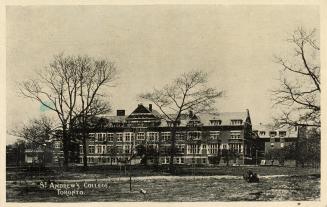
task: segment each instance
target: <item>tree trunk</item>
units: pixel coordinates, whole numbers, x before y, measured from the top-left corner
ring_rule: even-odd
[[[83,113],[82,118],[82,137],[83,153],[83,166],[84,170],[87,170],[88,166],[87,155],[87,144],[88,132],[86,133],[85,131],[87,127],[87,123],[86,123],[87,121]]]
[[[157,151],[156,164],[156,168],[159,169],[160,159],[160,155],[161,141],[161,132],[159,132],[158,137],[158,146]]]
[[[84,134],[84,129],[83,131],[83,136],[82,134],[83,138],[83,166],[85,170],[88,168],[87,157],[87,140],[86,142],[87,138],[85,132]]]
[[[173,173],[175,172],[174,164],[173,160],[174,161],[175,154],[176,138],[176,123],[174,123],[171,131],[171,144],[170,159],[170,172]]]
[[[69,135],[68,135],[66,126],[63,126],[63,147],[64,161],[63,165],[65,170],[69,169],[68,168],[69,160]]]

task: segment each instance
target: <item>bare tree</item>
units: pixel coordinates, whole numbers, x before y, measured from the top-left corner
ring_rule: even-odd
[[[43,150],[43,156],[39,158],[43,165],[46,162],[51,162],[52,158],[52,154],[49,153],[49,149],[51,149],[52,145],[52,141],[54,130],[55,129],[53,120],[46,116],[42,116],[39,118],[32,119],[23,125],[24,126],[17,127],[9,132],[8,133],[12,135],[24,139],[17,141],[18,145],[16,146],[22,146],[18,143],[23,143],[24,148],[31,150],[30,152],[37,155],[39,150]],[[19,152],[24,153],[23,148]]]
[[[321,90],[320,83],[320,66],[319,55],[320,53],[319,42],[316,38],[316,31],[315,29],[309,32],[304,30],[303,28],[298,28],[293,34],[291,38],[287,40],[293,47],[294,51],[294,57],[290,56],[284,58],[280,57],[275,57],[276,61],[282,68],[281,72],[280,87],[273,91],[273,98],[274,104],[281,108],[281,115],[277,118],[277,122],[282,125],[301,126],[320,127],[320,94]]]
[[[62,54],[55,56],[53,60],[46,69],[38,73],[38,78],[25,81],[20,84],[20,91],[24,96],[40,102],[42,105],[56,113],[62,127],[62,135],[64,158],[64,165],[67,169],[69,161],[69,154],[71,143],[71,135],[74,122],[78,116],[84,117],[91,111],[98,111],[95,106],[100,87],[112,80],[111,77],[115,68],[111,62],[106,60],[97,60],[88,57],[72,56],[65,56]]]
[[[172,83],[167,85],[160,90],[154,89],[154,91],[149,93],[141,94],[140,97],[141,99],[149,101],[156,105],[162,113],[164,117],[167,121],[171,123],[171,149],[175,149],[176,137],[176,131],[179,124],[180,120],[182,114],[188,111],[193,111],[194,114],[206,111],[212,110],[213,105],[218,97],[222,96],[223,92],[207,86],[208,79],[207,81],[208,74],[201,71],[191,71],[191,72],[182,74],[181,76],[175,79]],[[170,157],[170,166],[173,170],[173,162],[175,154],[175,150],[171,150]]]
[[[36,119],[32,119],[25,124],[21,127],[13,129],[9,134],[13,135],[17,137],[23,138],[25,142],[27,147],[34,150],[41,148],[39,147],[45,145],[47,141],[50,141],[54,128],[54,122],[50,118],[45,116],[41,116],[41,117]]]
[[[77,120],[79,120],[82,137],[83,149],[83,163],[85,168],[87,168],[87,139],[89,134],[88,131],[89,127],[88,124],[89,118],[92,117],[109,112],[111,109],[109,103],[101,100],[101,95],[100,90],[105,86],[110,86],[115,79],[117,74],[116,68],[113,63],[108,61],[102,60],[94,60],[88,57],[84,56],[85,57],[78,57],[76,60],[76,65],[78,65],[79,70],[77,71],[78,85],[78,106],[74,111],[74,115]]]
[[[73,57],[65,57],[61,54],[54,57],[54,59],[45,70],[37,73],[38,76],[37,79],[32,79],[25,81],[20,84],[20,92],[26,97],[30,98],[39,102],[44,106],[49,109],[55,112],[60,121],[62,128],[62,136],[64,156],[64,165],[67,169],[69,160],[69,152],[70,138],[69,131],[70,121],[72,120],[73,112],[76,102],[77,93],[78,81],[75,76],[77,68],[75,66]]]

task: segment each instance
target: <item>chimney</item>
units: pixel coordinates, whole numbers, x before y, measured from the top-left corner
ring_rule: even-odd
[[[193,111],[191,109],[189,112],[189,118],[192,118],[193,116]]]
[[[125,116],[125,110],[117,110],[117,116]]]
[[[149,111],[152,112],[152,104],[149,104]]]

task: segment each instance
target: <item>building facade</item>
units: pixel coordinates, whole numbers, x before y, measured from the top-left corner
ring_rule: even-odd
[[[140,103],[135,110],[131,114],[125,115],[125,110],[117,110],[116,116],[107,116],[101,117],[103,124],[99,124],[100,127],[92,129],[89,133],[89,137],[87,141],[87,160],[90,165],[122,165],[128,163],[133,164],[137,164],[144,160],[144,156],[136,156],[136,151],[143,149],[147,155],[145,163],[163,165],[169,163],[171,151],[174,150],[175,157],[174,164],[199,164],[203,165],[214,164],[242,164],[253,163],[253,158],[254,154],[251,118],[248,110],[241,112],[213,113],[193,114],[191,111],[187,114],[182,114],[179,121],[176,131],[176,144],[175,149],[171,149],[171,135],[172,123],[168,121],[161,115],[153,109],[151,104],[147,107]],[[83,164],[83,146],[80,144],[80,151],[79,162]]]
[[[269,153],[273,150],[285,148],[287,146],[292,145],[297,143],[300,138],[305,138],[306,134],[306,127],[301,126],[295,127],[286,126],[282,127],[276,127],[272,125],[265,124],[253,125],[253,139],[255,144],[254,149],[255,147],[256,154],[255,159],[257,164],[259,163],[264,164],[271,163],[272,160],[266,160],[266,158],[269,158]],[[295,165],[295,160],[286,160],[284,164]],[[274,163],[281,164],[276,160],[274,160]]]
[[[272,125],[262,124],[258,124],[260,125],[254,125],[253,128],[253,133],[255,137],[254,138],[258,144],[258,145],[262,145],[258,148],[266,154],[267,153],[271,150],[274,149],[280,149],[297,142],[296,141],[301,137],[299,136],[305,136],[305,128],[301,127],[276,127]]]

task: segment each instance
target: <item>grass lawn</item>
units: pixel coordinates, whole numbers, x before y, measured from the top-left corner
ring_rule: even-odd
[[[304,168],[278,167],[238,166],[236,167],[199,167],[185,166],[177,168],[176,175],[170,175],[166,169],[156,170],[142,166],[133,166],[131,170],[132,176],[132,191],[130,191],[129,180],[129,171],[123,167],[106,166],[102,167],[91,168],[87,171],[81,172],[81,168],[74,168],[69,171],[63,172],[56,170],[42,171],[26,171],[14,169],[7,170],[7,177],[6,196],[8,202],[56,202],[105,201],[185,201],[249,201],[253,200],[257,201],[302,200],[319,200],[320,196],[320,169]],[[75,184],[75,188],[67,189],[70,191],[82,191],[84,195],[78,195],[68,196],[62,192],[66,188],[58,187],[63,194],[59,195],[57,190],[48,186],[47,188],[42,188],[39,182],[50,181],[54,184]],[[247,170],[251,170],[259,175],[260,183],[248,183],[243,180],[242,176]],[[140,193],[140,189],[146,190],[146,194]],[[92,187],[84,187],[84,183],[88,184]],[[93,187],[98,183],[103,187]],[[77,183],[80,188],[77,188]]]
[[[156,170],[154,168],[142,166],[132,166],[130,171],[129,167],[109,166],[91,166],[88,171],[83,171],[82,168],[76,167],[64,172],[57,169],[57,168],[46,171],[38,171],[37,169],[33,171],[25,170],[25,171],[14,169],[7,170],[7,180],[34,180],[47,179],[51,176],[51,179],[80,179],[95,178],[99,179],[111,177],[127,177],[131,171],[132,177],[151,176],[169,176],[170,174],[168,170],[164,167]],[[246,171],[251,170],[260,176],[269,175],[302,175],[319,174],[320,172],[319,168],[284,167],[272,166],[247,166],[213,167],[203,167],[199,166],[195,167],[189,166],[178,166],[174,175],[185,176],[198,176],[221,175],[227,175],[242,176]]]
[[[80,180],[60,181],[56,182],[62,184],[72,183],[76,184],[76,182],[81,186],[80,191],[83,191],[83,195],[65,196],[67,195],[58,195],[57,190],[47,188],[45,189],[41,188],[39,182],[35,181],[26,182],[7,182],[7,202],[70,202],[93,201],[101,202],[102,201],[180,201],[184,202],[193,201],[285,201],[294,200],[298,201],[311,200],[319,200],[320,196],[320,176],[313,176],[302,175],[300,176],[284,176],[280,177],[272,176],[262,176],[259,183],[247,183],[239,176],[172,176],[150,177],[143,177],[133,178],[132,183],[132,191],[130,192],[128,178],[116,178],[105,180],[90,180],[86,181]],[[99,188],[84,188],[84,182],[91,185],[100,184],[107,187]],[[140,193],[140,188],[148,192],[144,195]]]

